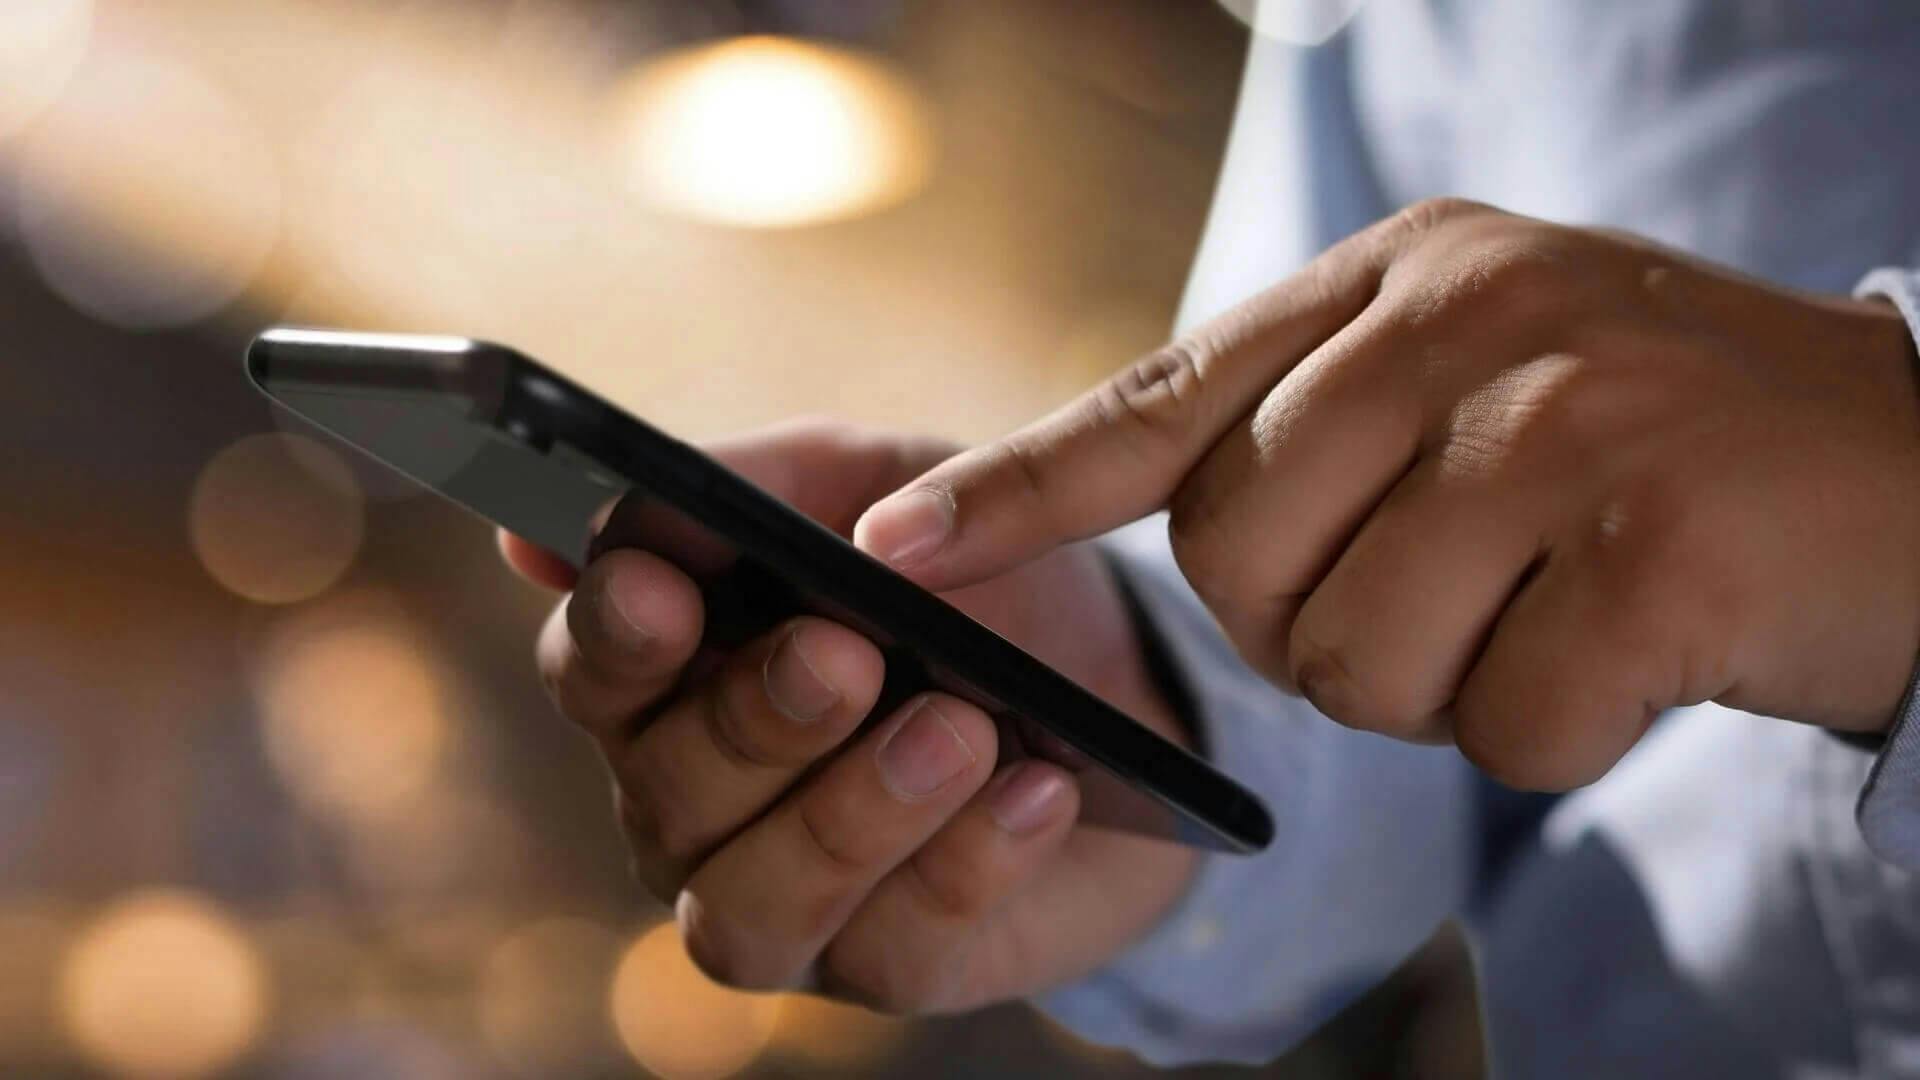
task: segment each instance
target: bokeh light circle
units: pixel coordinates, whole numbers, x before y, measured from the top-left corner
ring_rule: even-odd
[[[929,173],[932,141],[919,97],[904,79],[878,61],[858,53],[776,37],[754,36],[674,52],[642,68],[621,91],[619,110],[634,182],[641,196],[668,213],[723,225],[755,227],[803,225],[864,213],[902,200],[922,187]]]
[[[589,1059],[608,1042],[603,993],[620,944],[610,930],[582,918],[551,918],[522,927],[499,942],[489,954],[480,972],[476,1016],[483,1039],[496,1055],[517,1074],[531,1078],[561,1075],[581,1061]]]
[[[245,1052],[257,1037],[267,1013],[267,981],[262,963],[248,938],[223,912],[201,897],[181,892],[157,891],[134,894],[112,907],[80,934],[67,955],[59,980],[59,1010],[68,1035],[83,1056],[97,1066],[125,1075],[178,1077],[205,1075],[227,1066]]]
[[[10,0],[0,5],[0,139],[23,129],[59,97],[85,56],[92,29],[93,13],[91,0]]]
[[[668,1080],[706,1080],[730,1075],[748,1066],[766,1046],[778,1021],[781,1000],[773,996],[742,993],[719,986],[694,967],[673,924],[667,922],[643,934],[626,950],[615,971],[608,1001],[615,1029],[625,1047],[639,1063]]]
[[[415,807],[432,791],[452,739],[452,694],[443,666],[429,654],[412,624],[377,604],[343,601],[334,606],[307,612],[275,628],[253,672],[266,754],[277,775],[299,803],[317,816],[351,825],[378,826]]]
[[[45,112],[24,144],[19,187],[20,230],[32,259],[47,284],[77,309],[104,322],[131,330],[185,326],[218,311],[240,295],[260,270],[278,238],[282,194],[279,167],[265,135],[219,88],[183,63],[144,53],[95,49],[56,106]]]
[[[332,448],[298,435],[264,434],[246,437],[221,451],[203,468],[189,499],[188,516],[190,539],[197,556],[210,575],[233,593],[260,603],[286,604],[315,596],[341,579],[358,552],[364,535],[364,506],[352,472]]]
[[[772,1046],[779,1056],[822,1070],[845,1071],[869,1071],[902,1048],[911,1030],[906,1022],[854,1006],[811,995],[787,995],[782,1002]]]

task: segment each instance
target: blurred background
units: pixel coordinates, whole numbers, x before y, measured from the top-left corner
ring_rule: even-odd
[[[1125,1055],[1084,1046],[1019,1006],[911,1024],[801,999],[727,993],[695,974],[664,915],[629,884],[599,765],[544,702],[531,667],[531,635],[553,599],[501,570],[488,529],[273,415],[240,377],[242,344],[271,321],[451,333],[509,341],[681,436],[700,437],[809,412],[978,440],[1039,413],[1165,338],[1230,120],[1247,30],[1205,0],[4,0],[0,24],[0,1075],[308,1078],[1146,1074]],[[1456,938],[1446,935],[1269,1073],[1293,1077],[1476,1076],[1481,1068],[1471,975]]]

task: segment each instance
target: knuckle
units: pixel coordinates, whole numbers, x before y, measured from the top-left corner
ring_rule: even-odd
[[[1529,471],[1562,481],[1568,468],[1588,469],[1608,443],[1604,406],[1595,402],[1590,381],[1578,357],[1549,353],[1508,369],[1496,384],[1463,400],[1452,412],[1441,459],[1444,475],[1453,481],[1473,476],[1484,482],[1502,482]]]
[[[1427,232],[1446,222],[1475,214],[1488,212],[1492,209],[1484,203],[1456,196],[1436,196],[1421,199],[1402,208],[1390,221],[1404,233],[1419,234]]]
[[[816,797],[801,802],[796,811],[796,816],[808,841],[815,862],[838,875],[857,878],[867,875],[875,860],[872,854],[862,849],[862,845],[852,839],[850,831],[839,826],[837,820],[840,816],[829,811],[830,804],[824,798]]]
[[[1100,384],[1091,397],[1092,408],[1104,425],[1151,441],[1183,441],[1193,427],[1193,410],[1199,401],[1207,362],[1203,348],[1192,341],[1175,341],[1157,350]]]
[[[768,708],[759,667],[737,667],[710,696],[703,717],[703,724],[718,754],[736,767],[748,770],[776,768],[789,764],[786,754],[767,737],[764,721]]]
[[[1456,713],[1455,741],[1460,753],[1485,776],[1504,786],[1518,790],[1536,790],[1534,772],[1525,756],[1515,753],[1509,740],[1489,737],[1488,732],[1500,726],[1491,722],[1481,713],[1470,714]]]
[[[883,950],[863,947],[849,939],[839,939],[830,945],[820,961],[820,981],[835,995],[882,1014],[905,1017],[936,1011],[944,998],[948,979],[941,963],[907,950]]]
[[[677,770],[662,766],[643,739],[633,743],[625,755],[615,761],[616,779],[620,793],[623,821],[635,853],[686,865],[704,856],[718,839],[713,828],[699,812],[700,800],[687,790]]]
[[[623,782],[624,816],[630,842],[637,852],[679,863],[690,861],[703,853],[708,843],[707,831],[699,827],[683,800],[661,796],[656,785],[636,781],[630,777]]]
[[[1229,644],[1233,647],[1235,654],[1245,666],[1282,687],[1298,688],[1291,674],[1284,634],[1276,633],[1266,622],[1238,621],[1221,617]]]
[[[741,989],[772,989],[786,981],[781,974],[772,970],[764,953],[747,945],[738,934],[727,929],[721,917],[699,905],[682,903],[677,918],[684,948],[692,964],[710,980],[721,985]]]
[[[643,819],[647,827],[644,837],[645,842],[662,857],[676,863],[688,862],[703,854],[710,841],[705,831],[696,827],[687,814],[673,811],[660,812],[656,810]]]
[[[905,865],[905,875],[918,895],[922,907],[943,921],[965,923],[974,921],[989,909],[996,893],[994,886],[996,879],[982,860],[961,856],[936,859],[923,847]]]
[[[958,459],[969,467],[954,469],[946,494],[957,503],[956,513],[963,509],[969,489],[984,478],[1010,482],[1027,505],[1042,510],[1052,504],[1053,485],[1049,471],[1040,463],[1041,451],[1022,436],[1016,436],[981,449],[964,454]]]
[[[1171,553],[1178,568],[1195,590],[1211,607],[1232,600],[1236,593],[1230,588],[1235,547],[1223,526],[1221,503],[1209,492],[1190,484],[1178,492],[1169,504],[1168,537]]]
[[[1576,718],[1547,710],[1536,710],[1523,717],[1512,716],[1512,706],[1491,704],[1488,696],[1499,699],[1498,691],[1480,694],[1473,704],[1456,709],[1454,739],[1461,754],[1483,774],[1506,787],[1524,791],[1561,792],[1580,787],[1600,777],[1612,763],[1587,752]]]
[[[1612,583],[1619,601],[1614,610],[1637,618],[1643,603],[1682,585],[1698,586],[1719,578],[1721,544],[1715,542],[1706,507],[1681,476],[1669,471],[1639,477],[1614,498],[1603,501],[1588,530],[1584,556],[1592,560],[1595,571]]]
[[[1454,295],[1457,302],[1483,310],[1490,308],[1497,310],[1508,320],[1536,315],[1550,308],[1566,290],[1566,273],[1558,257],[1536,246],[1494,243],[1476,251],[1466,259],[1454,281]]]
[[[1428,729],[1430,711],[1398,698],[1379,680],[1357,674],[1349,651],[1319,643],[1297,625],[1288,649],[1292,678],[1304,697],[1322,713],[1345,726],[1404,739],[1417,737]]]

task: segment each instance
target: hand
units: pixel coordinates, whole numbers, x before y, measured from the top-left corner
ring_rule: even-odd
[[[882,688],[883,656],[864,638],[824,618],[798,617],[727,656],[699,649],[704,611],[694,582],[661,557],[631,548],[606,550],[574,581],[565,563],[504,535],[508,560],[533,580],[573,590],[544,628],[538,650],[540,668],[561,711],[592,734],[610,764],[637,875],[657,898],[673,905],[691,957],[716,980],[751,989],[810,986],[887,1011],[948,1011],[1032,993],[1091,971],[1143,933],[1184,890],[1194,857],[1170,845],[1074,825],[1079,795],[1071,773],[1033,758],[997,768],[996,726],[980,709],[945,694],[925,694],[859,731]],[[949,597],[960,607],[1142,721],[1178,740],[1180,728],[1149,680],[1129,618],[1103,563],[1089,550],[1070,546]],[[952,453],[950,447],[813,424],[777,429],[709,448],[731,467],[843,534],[873,499]],[[621,534],[623,503],[601,539]]]
[[[1619,234],[1552,225],[1461,202],[1423,203],[1336,246],[1307,268],[1025,430],[946,462],[870,511],[855,530],[860,542],[934,589],[958,586],[1165,506],[1178,563],[1251,665],[1343,723],[1408,739],[1452,741],[1487,773],[1516,786],[1563,790],[1602,776],[1663,708],[1706,701],[1862,733],[1886,728],[1920,649],[1920,407],[1910,335],[1891,306],[1786,292]]]

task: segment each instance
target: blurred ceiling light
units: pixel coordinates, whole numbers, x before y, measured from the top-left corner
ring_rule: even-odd
[[[634,183],[643,196],[669,213],[723,225],[757,227],[811,224],[872,211],[908,197],[924,184],[930,169],[932,140],[921,99],[904,79],[877,60],[855,52],[782,38],[755,36],[674,52],[643,67],[619,95]]]
[[[299,435],[263,434],[241,439],[210,459],[197,480],[188,505],[189,534],[194,550],[209,574],[232,592],[259,603],[282,604],[307,599],[329,588],[346,572],[360,548],[364,531],[364,507],[353,473],[332,448]]]
[[[606,161],[596,98],[554,92],[553,77],[497,64],[453,64],[430,48],[347,86],[298,134],[290,150],[291,171],[307,192],[288,214],[289,251],[316,269],[333,303],[320,313],[324,322],[352,321],[412,330],[439,329],[526,344],[570,338],[579,325],[607,319],[607,290],[633,284],[611,269],[633,251],[630,198]],[[447,474],[465,463],[449,458]]]
[[[112,325],[133,329],[177,327],[203,319],[236,299],[261,269],[278,236],[282,188],[274,154],[262,132],[221,90],[182,63],[124,49],[96,48],[56,106],[45,113],[23,145],[19,195],[20,228],[32,259],[47,283],[77,309]]]
[[[414,628],[396,614],[355,598],[307,612],[275,628],[254,674],[268,760],[295,798],[310,812],[355,825],[379,826],[418,804],[434,783],[451,739],[451,690],[444,669],[426,653]]]
[[[513,1072],[532,1078],[575,1072],[606,1045],[606,1018],[601,991],[607,984],[620,944],[608,929],[584,919],[554,917],[524,926],[498,943],[484,962],[478,987],[477,1018],[484,1041]]]
[[[91,0],[9,0],[0,6],[0,138],[22,130],[59,97],[86,53],[92,25]]]
[[[641,1065],[669,1080],[698,1080],[727,1076],[748,1066],[765,1047],[777,1023],[780,1001],[776,997],[743,993],[721,987],[699,972],[687,955],[675,926],[666,922],[646,932],[629,947],[614,972],[609,1003],[615,1029],[626,1048]]]
[[[784,996],[773,1041],[774,1052],[785,1058],[795,1059],[815,1069],[842,1071],[872,1071],[872,1067],[899,1050],[911,1030],[905,1022],[861,1008],[807,995]]]
[[[59,980],[59,1006],[65,1029],[86,1060],[122,1075],[179,1077],[205,1075],[225,1067],[246,1051],[259,1033],[267,1011],[267,979],[252,944],[224,913],[199,896],[171,891],[153,891],[133,895],[116,904],[82,933],[68,954]]]

